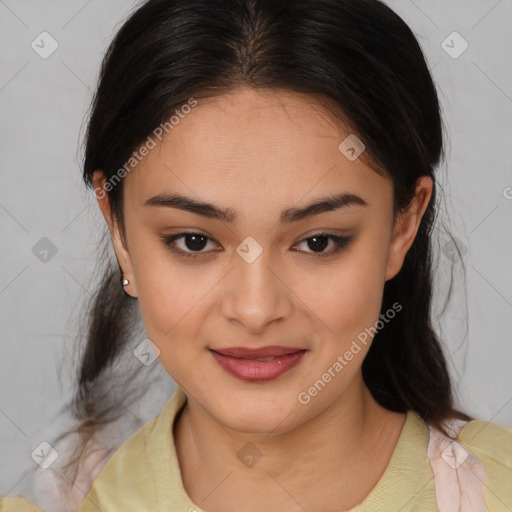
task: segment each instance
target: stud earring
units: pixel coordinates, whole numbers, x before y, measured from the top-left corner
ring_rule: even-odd
[[[128,285],[130,281],[123,276],[122,281],[122,286],[124,287]]]

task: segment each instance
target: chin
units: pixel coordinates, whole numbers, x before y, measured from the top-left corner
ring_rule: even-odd
[[[216,402],[210,410],[216,415],[216,419],[229,429],[245,434],[264,435],[282,433],[289,429],[288,421],[294,419],[295,415],[290,413],[296,405],[291,398],[283,396],[278,400],[276,400],[276,391],[273,391],[271,400],[266,400],[261,394],[258,396],[240,393],[239,397],[235,397],[222,403]]]

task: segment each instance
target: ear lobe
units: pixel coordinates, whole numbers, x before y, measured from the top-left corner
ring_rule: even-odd
[[[385,281],[389,280],[396,276],[402,267],[406,255],[413,243],[420,225],[421,220],[427,208],[432,194],[433,182],[429,176],[422,176],[417,180],[415,194],[407,208],[399,212],[390,246],[388,262],[386,270]]]
[[[137,297],[137,292],[130,255],[126,247],[120,232],[118,224],[113,218],[108,195],[104,189],[106,178],[104,174],[101,170],[95,170],[93,177],[93,184],[96,198],[101,211],[108,225],[111,236],[115,254],[119,266],[125,278],[129,280],[129,284],[123,288],[127,294],[135,298]]]

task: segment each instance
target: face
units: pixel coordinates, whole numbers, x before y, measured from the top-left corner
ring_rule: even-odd
[[[364,164],[361,158],[350,160],[337,148],[350,132],[343,132],[329,113],[308,96],[296,93],[241,89],[229,95],[200,100],[124,179],[124,204],[126,247],[115,229],[112,237],[119,262],[130,284],[124,289],[138,299],[147,335],[160,351],[159,361],[188,396],[189,400],[227,427],[243,432],[285,432],[318,415],[362,384],[361,365],[371,343],[371,334],[349,360],[343,356],[379,318],[384,283],[399,271],[430,197],[429,178],[420,182],[410,209],[394,223],[392,182]],[[214,351],[239,347],[251,349],[280,345],[291,353],[269,363],[216,356]],[[203,215],[214,210],[205,208],[193,212],[168,199],[176,194],[226,210],[224,216]],[[341,199],[335,207],[304,210],[305,206],[339,195]],[[331,377],[317,393],[307,391],[330,369]],[[104,215],[109,220],[108,198],[99,201]],[[235,376],[219,360],[231,368],[235,365],[241,375]],[[344,360],[342,371],[335,363]]]

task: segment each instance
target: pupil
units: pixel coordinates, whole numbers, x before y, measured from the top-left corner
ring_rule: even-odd
[[[201,235],[186,235],[186,244],[188,249],[195,250],[199,250],[203,249],[205,244],[204,244],[206,237],[205,237]],[[200,238],[201,239],[203,240],[199,242],[199,247],[197,246],[197,242]],[[193,244],[187,243],[191,240],[195,240],[196,241],[191,243]]]
[[[320,242],[321,243],[316,243],[310,244],[310,248],[313,249],[324,249],[328,242],[328,240],[326,236],[316,236],[309,239],[313,241],[323,240],[324,243]]]

